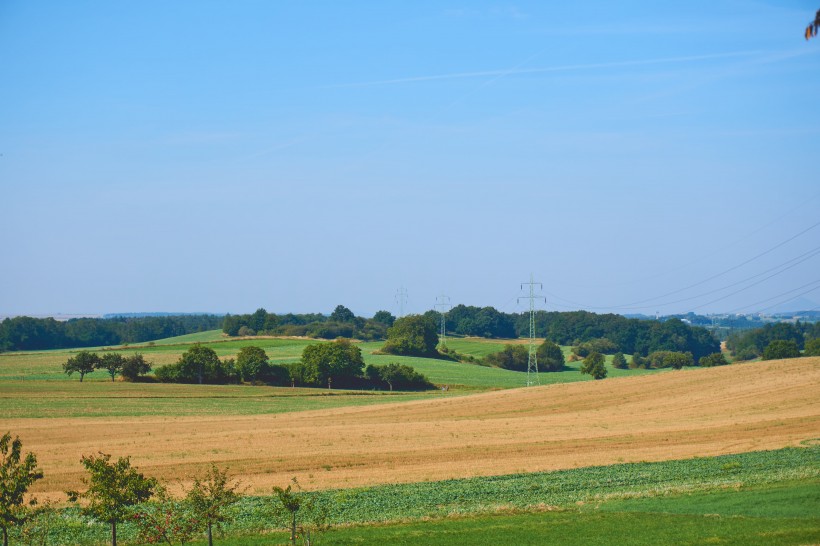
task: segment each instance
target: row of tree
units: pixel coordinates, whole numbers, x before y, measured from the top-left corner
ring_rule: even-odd
[[[213,531],[229,520],[231,507],[241,499],[239,484],[230,478],[226,470],[213,465],[203,475],[193,476],[193,483],[181,499],[170,496],[166,487],[155,478],[147,477],[131,465],[130,457],[121,457],[113,461],[110,454],[100,453],[96,455],[83,456],[80,461],[87,473],[85,491],[66,491],[70,502],[81,502],[81,514],[111,526],[111,546],[117,546],[118,526],[126,521],[136,527],[138,542],[152,544],[184,544],[204,534],[210,546],[213,542]],[[7,432],[0,437],[0,527],[4,546],[8,546],[10,534],[16,530],[31,543],[46,543],[47,536],[33,536],[38,530],[37,522],[53,515],[56,509],[51,502],[39,506],[35,498],[26,499],[29,488],[44,476],[33,453],[23,453],[21,441]],[[273,492],[278,505],[273,507],[273,514],[281,526],[287,519],[291,532],[291,543],[295,545],[297,531],[310,532],[309,528],[297,526],[297,513],[311,501],[300,492],[294,478],[294,484],[286,488],[274,487]],[[47,530],[47,526],[38,526],[41,533]]]
[[[101,356],[94,352],[80,351],[63,363],[63,371],[70,376],[75,373],[79,374],[81,383],[85,375],[96,370],[105,370],[114,382],[117,376],[121,376],[126,381],[132,382],[139,381],[143,376],[151,371],[151,364],[145,360],[142,354],[138,353],[129,356],[125,356],[119,352],[105,352]]]
[[[15,317],[4,319],[0,324],[0,351],[37,350],[114,345],[142,342],[220,328],[224,317],[215,315],[179,315],[174,316],[123,317],[105,318],[83,318],[60,321],[50,318]]]
[[[423,390],[435,387],[425,376],[408,366],[391,363],[384,366],[371,365],[366,367],[359,347],[342,337],[332,342],[311,344],[305,347],[298,362],[283,364],[272,364],[263,348],[253,346],[243,347],[234,359],[220,359],[214,350],[209,347],[197,344],[185,351],[176,363],[158,367],[154,372],[156,379],[162,382],[223,384],[240,382],[286,386],[354,388],[382,388],[410,390]]]

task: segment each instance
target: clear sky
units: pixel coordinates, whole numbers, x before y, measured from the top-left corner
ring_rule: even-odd
[[[775,306],[800,307],[820,302],[820,38],[806,42],[802,32],[820,5],[818,0],[649,2],[338,1],[194,1],[84,2],[3,0],[0,4],[0,314],[95,313],[136,311],[281,312],[326,312],[342,303],[365,317],[382,308],[397,312],[394,293],[406,286],[410,313],[430,309],[442,292],[459,302],[521,312],[520,284],[532,275],[544,284],[545,308],[645,313],[759,311]]]

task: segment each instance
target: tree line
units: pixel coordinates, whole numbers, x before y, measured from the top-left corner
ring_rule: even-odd
[[[560,345],[576,345],[598,339],[608,339],[617,350],[627,354],[640,354],[646,356],[653,352],[662,350],[684,352],[691,352],[695,359],[720,351],[719,343],[706,328],[691,326],[678,319],[660,321],[629,318],[615,314],[598,314],[586,311],[556,312],[537,311],[535,317],[536,337],[542,337]],[[482,308],[458,305],[445,315],[445,324],[448,331],[462,335],[495,338],[515,338],[529,335],[529,313],[510,314],[501,312],[491,307]],[[424,314],[435,320],[440,318],[438,311],[429,311]]]
[[[689,325],[677,318],[661,321],[637,319],[614,314],[598,314],[584,311],[562,312],[538,311],[536,315],[536,336],[546,338],[560,345],[574,345],[596,339],[607,338],[621,351],[627,354],[637,353],[646,356],[655,351],[691,352],[695,360],[720,351],[720,344],[706,328]],[[356,317],[347,307],[340,305],[328,316],[317,314],[296,315],[292,314],[277,315],[260,308],[254,314],[225,316],[222,331],[232,336],[265,334],[306,336],[327,339],[342,337],[366,340],[387,340],[388,329],[397,321],[388,311],[379,311],[371,318]],[[504,313],[492,307],[467,306],[462,304],[454,307],[444,316],[447,331],[457,335],[504,339],[516,338],[529,335],[529,313]],[[421,315],[438,325],[442,316],[437,311],[431,310]]]
[[[4,319],[0,324],[0,351],[37,350],[114,345],[143,342],[221,328],[223,317],[216,315],[179,315],[174,316],[123,317],[105,318],[83,318],[58,321],[52,318],[13,317]]]
[[[395,317],[387,311],[379,311],[371,318],[358,317],[349,308],[339,304],[330,315],[314,313],[306,314],[296,314],[290,313],[279,315],[267,312],[264,308],[257,309],[253,314],[226,315],[222,324],[222,331],[231,336],[275,335],[284,336],[303,336],[321,339],[335,339],[339,337],[352,338],[368,341],[385,339],[387,329],[395,322]]]

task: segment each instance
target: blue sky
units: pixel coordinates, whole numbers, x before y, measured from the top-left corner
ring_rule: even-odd
[[[134,311],[285,312],[329,312],[340,303],[365,316],[383,308],[397,313],[394,291],[406,286],[412,313],[430,309],[442,292],[456,302],[521,312],[519,284],[532,274],[543,283],[549,309],[655,313],[758,311],[774,306],[820,301],[820,218],[820,37],[808,42],[801,35],[820,4],[808,1],[583,2],[61,2],[4,0],[0,10],[0,314],[93,313]]]

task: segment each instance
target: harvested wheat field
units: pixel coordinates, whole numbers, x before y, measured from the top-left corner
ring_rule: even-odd
[[[492,392],[462,397],[270,415],[232,417],[23,419],[6,420],[3,427],[19,433],[26,449],[36,453],[46,476],[34,490],[53,496],[81,484],[80,455],[103,451],[118,456],[131,454],[133,463],[147,474],[167,480],[184,479],[211,462],[227,467],[254,493],[269,493],[272,485],[284,485],[294,476],[307,488],[345,487],[548,470],[645,460],[653,461],[778,448],[820,438],[820,358],[815,357],[669,372],[655,375]]]

